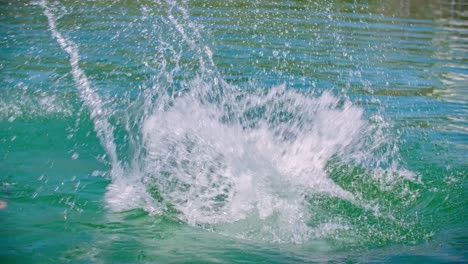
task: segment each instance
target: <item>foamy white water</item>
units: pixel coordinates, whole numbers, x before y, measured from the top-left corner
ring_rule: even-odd
[[[239,112],[234,116],[243,117],[250,111],[263,111],[253,119],[241,118],[236,122],[222,122],[225,114],[219,105],[204,104],[194,93],[177,98],[167,111],[156,111],[143,123],[143,136],[148,155],[142,165],[145,184],[156,189],[164,202],[160,206],[171,206],[179,213],[179,217],[190,224],[210,224],[231,223],[253,217],[266,221],[277,219],[272,232],[288,233],[297,242],[308,239],[307,224],[309,211],[304,200],[306,195],[312,193],[321,193],[356,203],[354,195],[343,189],[329,178],[325,167],[331,157],[343,155],[353,151],[359,151],[361,137],[368,135],[362,110],[346,101],[342,107],[338,99],[327,93],[315,98],[291,91],[282,86],[272,88],[267,94],[243,94],[244,100],[234,102]],[[209,84],[197,81],[191,83],[199,89],[208,89]],[[278,241],[285,234],[275,234]]]

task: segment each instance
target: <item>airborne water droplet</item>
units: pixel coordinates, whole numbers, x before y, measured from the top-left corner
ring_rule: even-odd
[[[78,159],[79,158],[79,154],[75,152],[75,153],[72,154],[71,159],[74,160]]]

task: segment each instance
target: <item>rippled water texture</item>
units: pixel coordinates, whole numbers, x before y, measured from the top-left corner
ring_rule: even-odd
[[[66,262],[103,263],[197,263],[391,262],[468,262],[467,204],[468,148],[468,4],[463,0],[296,1],[41,1],[1,1],[0,6],[0,257],[2,263]]]

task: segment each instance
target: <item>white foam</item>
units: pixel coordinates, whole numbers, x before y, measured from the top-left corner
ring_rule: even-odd
[[[226,114],[220,105],[205,103],[198,95],[201,89],[210,89],[209,85],[198,79],[191,83],[195,92],[177,98],[167,110],[157,109],[142,125],[143,141],[148,154],[141,165],[145,183],[155,187],[164,201],[179,212],[178,218],[191,224],[223,224],[237,222],[255,216],[261,220],[270,221],[275,218],[275,227],[267,228],[272,236],[280,228],[275,240],[288,239],[303,241],[308,237],[307,224],[309,211],[304,204],[304,196],[310,193],[321,193],[355,202],[354,195],[343,189],[328,177],[325,167],[331,157],[344,153],[347,148],[359,148],[359,138],[366,134],[366,122],[362,119],[363,110],[347,102],[342,106],[337,98],[327,93],[317,98],[286,90],[284,86],[276,87],[266,94],[242,93],[244,100],[232,102],[240,106],[234,116],[242,117],[251,109],[263,109],[264,113],[253,118],[256,125],[252,127],[245,125],[253,120],[222,121]],[[290,115],[291,120],[275,121],[282,113]]]

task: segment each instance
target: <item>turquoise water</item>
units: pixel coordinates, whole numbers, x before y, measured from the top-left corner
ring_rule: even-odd
[[[468,148],[468,5],[463,1],[353,1],[337,0],[333,1],[92,1],[1,1],[0,8],[0,257],[1,263],[283,263],[318,262],[468,262],[467,202]]]

